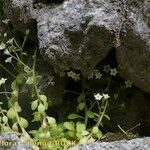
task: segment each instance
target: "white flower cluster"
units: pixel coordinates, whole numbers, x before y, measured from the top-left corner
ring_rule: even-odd
[[[106,100],[107,99],[111,97],[107,94],[102,93],[104,94],[102,94],[98,93],[94,95],[94,98],[97,100],[101,100],[102,98]]]

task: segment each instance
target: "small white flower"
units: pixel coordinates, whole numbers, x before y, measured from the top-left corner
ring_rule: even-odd
[[[128,80],[129,81],[125,81],[125,84],[126,88],[131,88],[132,86],[132,82]]]
[[[7,63],[11,63],[12,59],[12,57],[8,57],[5,61]]]
[[[10,53],[7,48],[4,52],[4,55],[10,55]]]
[[[96,75],[95,73],[95,78],[97,79],[101,79],[102,75],[99,71]]]
[[[5,49],[5,45],[6,46],[3,42],[0,44],[0,50]]]
[[[110,75],[115,76],[116,76],[116,75],[118,72],[116,68],[112,69],[111,70]]]
[[[5,78],[1,78],[0,81],[0,87],[3,83],[4,85],[7,79]]]
[[[103,98],[106,99],[110,98],[111,97],[107,94],[103,94]]]
[[[101,100],[103,96],[98,93],[95,95],[94,94],[94,98],[97,100]]]
[[[4,33],[4,37],[7,37],[7,33]]]
[[[103,71],[107,73],[109,72],[111,68],[110,69],[110,65],[107,65],[106,67],[105,65]]]

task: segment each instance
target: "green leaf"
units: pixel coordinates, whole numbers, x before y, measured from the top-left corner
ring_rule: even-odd
[[[56,122],[55,118],[51,117],[46,117],[48,121],[48,122],[51,126],[51,124],[56,124]]]
[[[93,126],[92,133],[95,134],[99,131],[99,129],[96,125],[94,128]]]
[[[45,107],[41,102],[38,107],[38,112],[42,114],[45,112]]]
[[[81,134],[81,135],[86,136],[90,134],[90,132],[88,131],[83,131]]]
[[[18,84],[16,80],[14,80],[11,85],[11,88],[13,91],[18,89]]]
[[[100,139],[102,137],[102,133],[99,129],[99,132],[96,133],[97,138]]]
[[[12,127],[13,131],[18,131],[18,128],[17,123],[14,123]]]
[[[47,98],[45,95],[39,95],[40,100],[42,101],[45,107],[45,111],[46,110],[48,109],[48,105]]]
[[[36,100],[32,102],[31,105],[31,109],[34,110],[37,108],[38,104],[38,100]]]
[[[83,93],[81,93],[79,97],[78,96],[77,100],[79,104],[82,100],[84,100],[86,95]]]
[[[109,116],[105,114],[104,116],[106,119],[110,120],[110,117]]]
[[[80,118],[85,119],[83,117],[77,114],[73,113],[69,115],[68,118],[69,119],[75,119]]]
[[[21,73],[16,77],[16,81],[20,84],[21,84],[24,78],[23,74]]]
[[[65,128],[71,131],[75,131],[75,129],[74,125],[70,122],[65,122],[64,125]]]
[[[83,102],[84,103],[80,103],[77,107],[79,110],[83,110],[85,107],[85,103]]]
[[[21,117],[19,118],[20,120],[19,124],[20,122],[20,124],[23,128],[27,128],[28,126],[28,121],[25,119]]]
[[[41,114],[39,112],[35,112],[34,115],[34,120],[32,121],[40,121],[41,119]]]
[[[28,77],[28,80],[27,78],[26,84],[30,85],[34,83],[34,78],[32,77]]]
[[[80,132],[76,132],[76,136],[78,139],[82,139],[83,136],[82,136]]]
[[[95,115],[94,112],[90,111],[88,111],[87,114],[89,118],[94,118]]]
[[[82,137],[84,138],[80,139],[79,144],[87,144],[87,141],[88,143],[87,137]]]
[[[81,123],[77,125],[76,128],[77,132],[82,132],[86,130],[86,128],[85,124]]]
[[[5,116],[4,115],[2,119],[4,123],[7,123],[8,122],[8,118]]]
[[[10,119],[15,119],[16,117],[16,111],[12,108],[10,108],[7,113],[7,117]]]
[[[68,131],[68,133],[69,137],[74,138],[76,137],[75,131]]]

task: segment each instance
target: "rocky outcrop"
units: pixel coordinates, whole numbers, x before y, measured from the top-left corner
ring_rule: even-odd
[[[117,48],[117,58],[121,76],[132,81],[134,85],[145,91],[150,92],[150,27],[150,2],[146,1],[142,0],[144,1],[136,1],[138,2],[133,1],[129,1],[128,4],[129,5],[128,18],[132,24],[132,25],[126,27],[126,33],[125,35],[121,37],[121,44],[122,45]]]
[[[98,142],[93,144],[78,146],[68,149],[71,150],[109,150],[113,149],[118,150],[135,150],[133,149],[140,150],[150,150],[150,138],[148,137],[144,137],[146,138],[141,139],[143,138],[140,139],[140,138],[129,140],[130,141],[125,140],[110,142],[106,142],[98,143]]]
[[[48,1],[20,0],[0,0],[4,4],[6,16],[11,19],[11,21],[16,30],[24,33],[25,28],[29,28],[31,32],[30,38],[36,41],[37,36],[38,34],[39,46],[41,53],[48,62],[53,65],[56,72],[63,73],[64,71],[72,69],[79,70],[86,76],[110,51],[112,47],[117,47],[117,57],[120,75],[132,81],[138,87],[145,91],[150,92],[150,78],[149,80],[150,72],[150,53],[149,28],[150,24],[149,17],[150,3],[146,0],[123,0],[119,1],[115,0],[105,0],[101,1],[97,0],[91,0],[87,1],[79,0],[66,0],[56,4],[49,3]]]

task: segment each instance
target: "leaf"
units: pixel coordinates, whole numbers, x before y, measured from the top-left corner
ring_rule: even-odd
[[[79,110],[83,110],[85,107],[85,103],[83,102],[84,103],[80,103],[77,107]]]
[[[70,122],[65,122],[64,125],[65,128],[71,131],[75,131],[75,129],[74,125]]]
[[[8,122],[8,118],[5,116],[4,115],[2,119],[4,123],[7,123]]]
[[[14,123],[12,127],[13,131],[18,131],[18,128],[17,123]]]
[[[76,128],[77,132],[82,132],[86,130],[86,128],[85,124],[81,123],[77,125]]]
[[[110,117],[109,116],[105,114],[104,116],[106,119],[110,120]]]
[[[34,120],[32,121],[40,121],[41,119],[41,114],[39,112],[35,112],[34,115]]]
[[[96,133],[97,138],[100,139],[102,137],[102,133],[99,129],[99,132]]]
[[[14,90],[16,90],[18,87],[17,81],[15,80],[14,80],[11,85],[11,89]]]
[[[27,78],[26,84],[30,85],[34,83],[34,78],[32,77],[28,77],[28,80]]]
[[[32,102],[31,105],[31,109],[34,110],[37,108],[38,104],[38,100],[36,100]]]
[[[16,77],[16,81],[20,84],[22,83],[24,77],[22,73],[21,73]]]
[[[75,119],[80,118],[85,119],[83,117],[77,114],[73,113],[69,115],[68,118],[69,119]]]
[[[47,98],[45,95],[39,95],[40,100],[42,101],[45,107],[45,111],[46,110],[48,109],[48,105]]]
[[[88,140],[87,141],[87,137],[83,137],[79,142],[79,144],[87,144]]]
[[[87,114],[89,118],[94,118],[95,114],[91,111],[88,111]]]
[[[21,117],[19,118],[20,120],[20,122],[19,122],[22,127],[23,128],[27,128],[28,126],[28,121],[25,119]]]
[[[55,118],[51,117],[47,117],[48,122],[51,126],[51,124],[56,124],[56,122]]]
[[[86,95],[83,93],[81,93],[77,99],[78,103],[79,103],[83,100],[84,100]]]
[[[45,107],[41,102],[38,107],[38,112],[42,114],[45,112]]]
[[[7,117],[10,119],[15,119],[16,117],[16,113],[14,109],[12,108],[10,108],[7,113]]]
[[[94,128],[93,126],[92,133],[94,134],[98,133],[99,129],[96,125]]]
[[[81,135],[86,136],[90,134],[90,132],[88,131],[83,131],[81,134]]]

